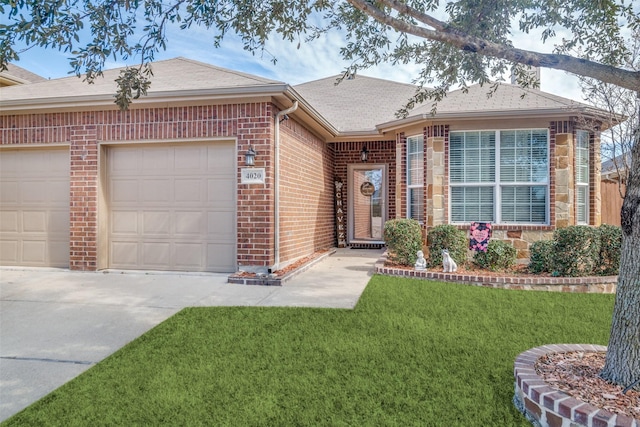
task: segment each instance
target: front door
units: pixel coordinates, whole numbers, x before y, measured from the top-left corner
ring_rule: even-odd
[[[349,180],[348,184],[349,190],[349,243],[367,242],[384,242],[383,229],[386,218],[386,165],[363,165],[357,164],[349,166]]]

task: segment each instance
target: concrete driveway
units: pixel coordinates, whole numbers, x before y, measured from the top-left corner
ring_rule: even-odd
[[[22,269],[0,268],[0,421],[6,419],[57,388],[187,306],[287,306],[353,308],[369,280],[380,251],[342,249],[280,287],[236,285],[226,283],[227,275],[129,272],[88,273],[49,269]]]

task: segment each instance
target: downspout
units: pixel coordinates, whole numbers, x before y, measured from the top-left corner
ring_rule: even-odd
[[[293,105],[289,108],[278,112],[275,117],[274,138],[274,154],[275,158],[274,167],[274,242],[275,248],[274,255],[274,264],[271,270],[273,272],[279,268],[280,260],[280,191],[279,187],[280,179],[279,175],[280,171],[280,117],[284,116],[297,110],[298,106],[298,101],[294,101]]]

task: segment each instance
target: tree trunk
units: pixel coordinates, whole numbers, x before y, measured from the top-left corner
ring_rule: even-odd
[[[606,363],[600,377],[626,387],[640,380],[640,124],[635,132],[626,192],[621,213],[622,241],[620,269],[610,337],[606,358]],[[640,390],[640,385],[636,383],[635,389]]]

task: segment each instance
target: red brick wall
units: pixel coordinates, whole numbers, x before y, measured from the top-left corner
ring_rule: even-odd
[[[347,169],[349,164],[362,164],[360,154],[365,144],[369,153],[367,164],[387,164],[387,180],[388,184],[387,193],[387,219],[395,218],[396,214],[396,141],[375,141],[373,142],[340,142],[332,143],[335,153],[335,176],[341,179],[344,184],[343,193],[346,203],[349,192],[348,186],[349,182],[348,171]],[[349,203],[345,204],[345,219],[348,218]]]
[[[334,154],[333,147],[325,143],[292,118],[280,123],[280,233],[280,262],[281,266],[319,250],[335,246],[334,181]]]
[[[98,147],[96,143],[96,133],[97,127],[93,125],[79,125],[70,127],[70,247],[70,269],[77,270],[95,270],[97,266],[97,228],[98,192]]]
[[[70,144],[71,196],[70,268],[80,270],[95,270],[97,266],[97,244],[98,144],[122,141],[162,140],[169,142],[173,140],[188,142],[192,139],[221,138],[237,138],[238,153],[237,162],[239,168],[244,166],[244,154],[251,143],[259,154],[256,160],[256,167],[265,167],[267,177],[265,186],[240,185],[240,173],[238,169],[237,212],[237,228],[238,240],[237,257],[240,264],[270,266],[274,261],[272,184],[273,172],[270,153],[273,130],[273,106],[269,102],[243,104],[133,109],[125,112],[115,110],[105,111],[10,115],[0,117],[0,140],[3,145],[48,144]]]

